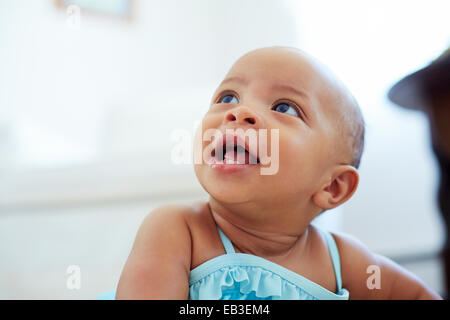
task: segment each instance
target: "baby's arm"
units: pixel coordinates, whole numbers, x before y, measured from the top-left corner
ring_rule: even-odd
[[[401,300],[434,299],[442,299],[439,295],[428,288],[426,284],[411,273],[389,259],[371,252],[357,240],[347,235],[339,235],[333,234],[340,252],[343,286],[350,291],[350,299],[396,299]],[[375,277],[379,277],[379,282],[377,283]]]
[[[117,289],[116,299],[187,299],[189,291],[188,283],[191,261],[191,238],[189,228],[184,218],[183,208],[176,206],[164,206],[156,209],[147,216],[140,227],[130,254],[122,272]]]

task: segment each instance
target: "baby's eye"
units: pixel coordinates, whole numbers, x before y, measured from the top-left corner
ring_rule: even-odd
[[[235,95],[231,94],[228,94],[224,96],[217,102],[220,103],[226,103],[237,104],[238,102],[238,100]]]
[[[288,114],[299,117],[299,114],[295,107],[292,106],[287,103],[282,102],[284,103],[279,103],[275,105],[272,109],[272,110],[283,113]]]

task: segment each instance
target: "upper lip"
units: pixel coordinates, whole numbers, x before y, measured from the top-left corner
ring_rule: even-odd
[[[257,149],[257,145],[256,148],[251,148],[251,150],[250,151],[249,145],[245,138],[237,134],[222,133],[222,138],[216,139],[215,144],[213,151],[223,149],[227,142],[227,140],[229,141],[233,141],[234,147],[239,146],[243,148],[253,157],[257,159],[257,163],[260,163],[258,155],[258,151],[252,149]]]

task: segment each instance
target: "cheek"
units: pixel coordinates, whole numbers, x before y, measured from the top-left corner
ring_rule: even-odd
[[[223,114],[215,112],[208,111],[203,118],[201,123],[202,129],[202,135],[206,130],[211,129],[217,129],[221,124],[223,120]]]
[[[196,133],[196,141],[200,143],[201,142],[202,147],[205,148],[211,141],[207,139],[213,138],[210,135],[214,135],[219,123],[218,117],[212,116],[207,113],[202,120],[200,127],[197,128]]]
[[[297,132],[295,134],[291,134],[281,137],[280,135],[280,148],[279,152],[280,156],[279,162],[280,166],[279,170],[281,178],[290,182],[294,181],[297,183],[301,183],[301,185],[308,184],[314,179],[315,171],[317,167],[316,163],[319,161],[317,153],[317,144],[314,140],[314,136],[304,131],[302,135]]]

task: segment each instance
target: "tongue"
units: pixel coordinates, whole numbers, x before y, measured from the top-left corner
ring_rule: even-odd
[[[248,164],[249,162],[249,156],[248,152],[237,152],[233,150],[229,150],[225,152],[224,157],[224,162],[227,164]]]

